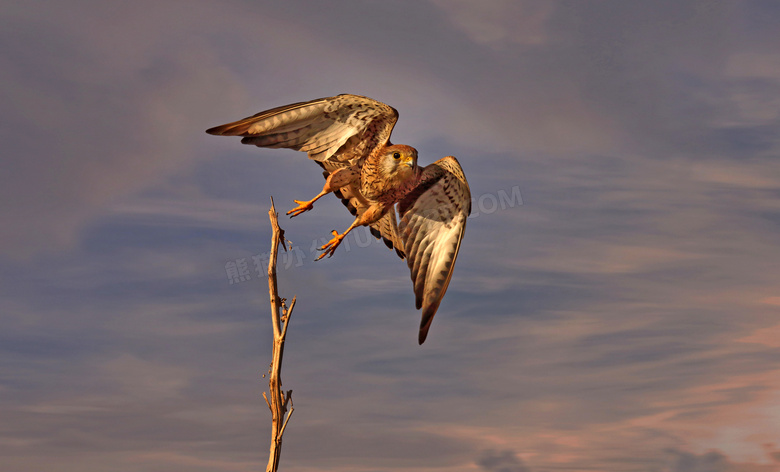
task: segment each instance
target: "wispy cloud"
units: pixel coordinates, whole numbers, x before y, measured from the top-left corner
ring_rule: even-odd
[[[2,380],[0,384],[0,454],[10,471],[251,470],[264,464],[265,406],[260,397],[270,341],[263,271],[254,265],[268,253],[268,196],[282,212],[294,198],[312,197],[322,184],[321,172],[299,152],[253,148],[202,133],[206,128],[271,107],[343,92],[361,93],[388,102],[401,112],[392,140],[418,146],[423,163],[455,154],[466,170],[475,201],[455,274],[424,348],[415,343],[419,321],[406,263],[366,233],[358,233],[331,259],[313,262],[319,240],[352,221],[336,198],[322,199],[310,213],[282,223],[295,248],[278,273],[283,296],[299,296],[285,355],[284,388],[293,388],[296,411],[285,436],[284,462],[289,470],[528,471],[556,470],[769,472],[780,470],[778,305],[778,113],[777,8],[767,3],[485,2],[426,2],[331,4],[294,1],[258,6],[243,2],[208,2],[20,4],[0,12],[1,65],[5,172],[0,173],[0,288]],[[225,265],[242,260],[251,278],[232,284]]]

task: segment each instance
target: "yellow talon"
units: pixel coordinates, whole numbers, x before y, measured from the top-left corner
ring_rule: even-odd
[[[286,213],[287,215],[291,215],[292,218],[312,209],[313,207],[313,201],[304,201],[294,200],[294,202],[299,205]]]
[[[340,245],[341,241],[345,235],[340,235],[337,231],[333,230],[332,233],[334,237],[326,244],[319,248],[323,253],[318,256],[315,260],[319,260],[326,256],[331,257],[335,251],[338,246]]]

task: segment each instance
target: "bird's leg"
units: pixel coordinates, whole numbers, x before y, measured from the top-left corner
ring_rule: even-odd
[[[320,193],[311,200],[307,201],[303,201],[295,200],[294,201],[298,206],[292,209],[285,214],[290,215],[290,217],[294,217],[312,209],[314,202],[323,196],[327,194],[333,190],[327,190],[327,184]]]
[[[313,208],[313,203],[322,197],[333,191],[350,184],[361,175],[359,171],[354,165],[352,167],[340,168],[329,174],[321,192],[311,200],[305,201],[294,200],[298,206],[286,213],[292,217],[297,216]]]
[[[326,256],[331,257],[343,239],[352,228],[354,225],[342,234],[340,234],[335,230],[332,231],[333,237],[328,243],[319,248],[323,252],[314,260],[320,260]]]
[[[377,222],[386,213],[386,209],[381,203],[374,203],[369,206],[363,214],[357,217],[344,233],[340,234],[334,230],[332,231],[333,237],[328,243],[319,248],[323,252],[314,260],[320,260],[326,256],[331,257],[344,238],[350,231],[359,226],[367,225]]]

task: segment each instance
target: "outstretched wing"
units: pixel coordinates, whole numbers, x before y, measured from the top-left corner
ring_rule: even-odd
[[[261,147],[286,148],[307,152],[310,159],[318,161],[334,160],[353,162],[370,154],[373,149],[389,143],[390,135],[398,117],[397,111],[384,103],[359,95],[344,94],[330,97],[278,107],[235,122],[208,129],[208,134],[228,136],[243,136],[242,143]]]
[[[434,316],[448,287],[465,229],[467,219],[471,210],[471,197],[469,187],[462,169],[454,157],[448,156],[424,168],[420,184],[398,204],[400,218],[399,231],[414,287],[417,309],[423,309],[418,341],[421,345],[425,340]]]

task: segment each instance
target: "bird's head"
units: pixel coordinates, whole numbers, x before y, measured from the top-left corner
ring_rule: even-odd
[[[417,150],[410,146],[406,145],[391,145],[386,148],[381,164],[384,175],[395,177],[404,180],[416,176],[418,168],[417,165]]]

